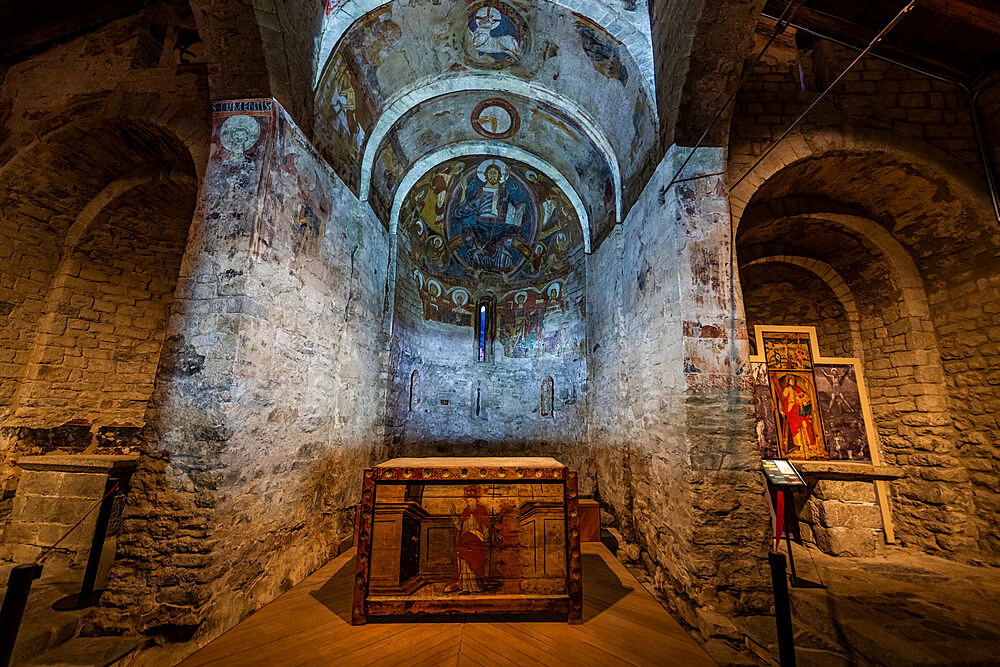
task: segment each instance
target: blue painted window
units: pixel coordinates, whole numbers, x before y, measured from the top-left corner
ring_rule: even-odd
[[[478,357],[479,361],[486,361],[486,305],[480,305],[479,316],[479,325],[478,329],[479,333],[478,346]]]

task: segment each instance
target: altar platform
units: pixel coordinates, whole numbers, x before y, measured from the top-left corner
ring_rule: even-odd
[[[354,580],[354,548],[337,557],[307,579],[181,663],[188,667],[207,665],[427,665],[617,665],[682,664],[686,667],[715,664],[706,653],[600,542],[582,544],[584,581],[582,625],[568,625],[563,621],[515,620],[499,615],[458,617],[444,621],[377,621],[359,626],[351,626],[352,589]]]

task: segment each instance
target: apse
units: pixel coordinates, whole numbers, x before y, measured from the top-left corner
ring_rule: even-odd
[[[392,447],[408,455],[432,452],[523,450],[532,442],[541,452],[566,454],[583,438],[586,383],[584,233],[578,213],[564,190],[546,173],[518,160],[474,153],[445,160],[420,175],[401,201],[397,231],[395,301],[392,329],[391,380],[388,399]]]

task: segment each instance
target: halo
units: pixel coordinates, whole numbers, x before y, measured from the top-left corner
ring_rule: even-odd
[[[489,160],[484,160],[478,167],[476,172],[478,177],[481,182],[486,183],[485,171],[490,165],[494,165],[498,167],[500,171],[500,177],[499,182],[504,183],[508,177],[508,167],[504,162],[498,159],[491,159]]]

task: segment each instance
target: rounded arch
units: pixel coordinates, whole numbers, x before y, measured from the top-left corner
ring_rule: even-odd
[[[617,15],[608,7],[596,0],[549,0],[554,4],[569,10],[599,24],[623,46],[639,67],[643,75],[644,88],[655,114],[655,81],[653,52],[650,31],[642,32],[621,15]],[[369,13],[391,3],[384,0],[345,0],[327,16],[320,38],[313,69],[313,88],[318,85],[337,50],[341,40],[353,24]]]
[[[393,197],[389,230],[390,234],[396,234],[400,215],[404,199],[420,178],[436,166],[450,159],[468,155],[488,155],[517,160],[538,170],[547,176],[563,191],[576,211],[579,222],[582,228],[585,252],[589,254],[591,250],[591,234],[589,216],[582,199],[563,174],[546,161],[523,149],[506,144],[488,141],[468,141],[455,143],[428,154],[417,160],[401,181]]]
[[[788,198],[779,201],[754,205],[754,219],[759,208],[771,208],[771,215],[765,217],[771,220],[794,217],[830,222],[843,228],[857,236],[869,247],[885,258],[887,266],[909,314],[926,319],[930,317],[930,308],[923,281],[916,263],[908,251],[886,228],[874,221],[858,215],[844,212],[846,208],[831,202],[798,198]]]
[[[60,135],[87,126],[98,126],[104,124],[146,124],[171,137],[184,146],[193,165],[198,183],[202,180],[208,160],[211,143],[211,131],[207,115],[199,115],[194,107],[153,94],[141,93],[116,93],[106,96],[101,103],[81,110],[77,107],[64,109],[53,115],[49,121],[41,121],[22,134],[7,141],[3,148],[7,156],[0,165],[0,180],[11,164],[16,163],[19,156],[27,155],[46,142],[57,141]],[[74,118],[70,124],[64,123],[67,114]]]
[[[418,82],[396,94],[379,116],[367,139],[361,164],[361,178],[360,197],[362,201],[367,201],[371,180],[371,173],[382,141],[396,123],[411,109],[426,101],[446,94],[476,90],[508,92],[552,105],[576,120],[604,158],[611,173],[614,186],[616,222],[621,222],[623,209],[622,178],[618,157],[606,135],[593,117],[577,104],[544,87],[513,76],[494,73],[464,73],[459,75],[442,75],[431,80]]]
[[[196,188],[197,184],[194,178],[181,172],[174,171],[171,165],[144,167],[122,176],[108,184],[82,209],[70,227],[65,237],[63,246],[64,251],[73,248],[86,234],[91,224],[106,207],[120,197],[135,188],[165,182],[189,185]]]
[[[886,154],[915,165],[920,165],[945,178],[958,187],[965,200],[979,208],[986,218],[996,225],[983,179],[970,168],[939,149],[916,139],[861,130],[845,131],[829,128],[791,134],[729,193],[734,225],[737,229],[747,208],[751,205],[758,190],[783,170],[807,159],[821,157],[825,154],[836,152],[850,152],[864,154]],[[733,181],[742,174],[743,166],[731,162],[728,180]]]
[[[844,308],[851,330],[851,339],[853,348],[857,356],[863,359],[863,351],[859,311],[852,293],[848,285],[836,270],[825,262],[807,257],[788,255],[770,255],[752,260],[746,263],[745,267],[768,263],[784,263],[800,267],[814,274],[829,287]]]

